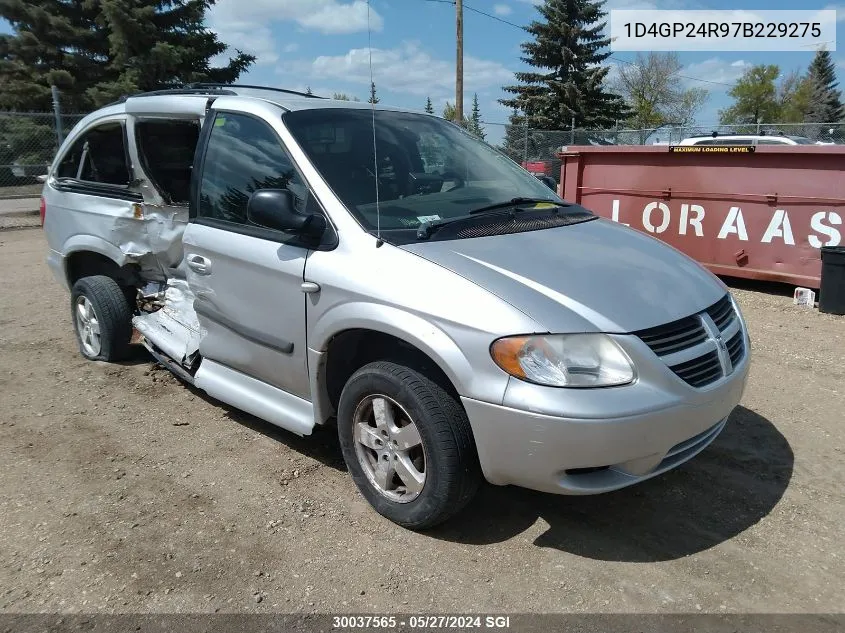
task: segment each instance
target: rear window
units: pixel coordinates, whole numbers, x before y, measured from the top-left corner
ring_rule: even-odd
[[[71,179],[94,183],[126,186],[131,182],[126,150],[124,128],[121,122],[108,122],[93,128],[83,134],[67,151],[59,163],[57,177],[61,179]]]

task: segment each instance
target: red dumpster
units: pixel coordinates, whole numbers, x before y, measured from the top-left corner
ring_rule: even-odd
[[[553,165],[551,161],[529,161],[520,163],[522,167],[533,174],[553,176]]]
[[[691,150],[687,147],[569,146],[558,155],[562,159],[560,193],[566,199],[577,202],[598,214],[663,240],[705,265],[716,274],[777,281],[818,288],[821,274],[820,248],[841,244],[845,211],[845,146],[756,146],[752,150],[728,148]]]

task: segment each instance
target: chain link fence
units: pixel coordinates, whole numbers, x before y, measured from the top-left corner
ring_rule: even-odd
[[[620,127],[611,129],[590,130],[577,128],[566,130],[538,130],[520,126],[484,122],[483,127],[487,142],[497,147],[515,161],[527,167],[530,171],[559,178],[560,161],[555,157],[564,147],[574,145],[666,145],[675,144],[692,136],[755,135],[794,137],[804,143],[845,144],[845,123],[783,123],[739,125],[702,125],[640,129],[628,129]]]
[[[0,197],[11,197],[19,195],[37,194],[41,187],[36,177],[46,173],[63,137],[84,115],[63,114],[57,117],[54,113],[42,113],[0,112]]]

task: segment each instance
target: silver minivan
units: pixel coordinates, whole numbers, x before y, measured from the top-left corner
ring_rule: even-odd
[[[43,221],[50,248],[48,262],[59,282],[69,288],[72,323],[82,355],[92,360],[119,361],[137,340],[177,376],[213,397],[299,435],[309,435],[317,425],[336,424],[341,448],[353,481],[375,510],[400,525],[419,530],[444,522],[467,504],[483,481],[575,496],[611,491],[654,477],[690,459],[716,439],[742,395],[748,373],[750,344],[742,315],[724,284],[697,263],[658,240],[602,218],[566,200],[501,153],[451,123],[431,115],[263,88],[205,85],[133,96],[86,116],[68,135],[51,167],[43,191]]]

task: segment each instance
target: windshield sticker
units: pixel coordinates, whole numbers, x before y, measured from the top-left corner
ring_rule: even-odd
[[[417,215],[417,219],[418,219],[420,223],[424,223],[434,221],[441,219],[440,216],[435,214],[436,215],[418,216]]]
[[[555,208],[558,206],[557,205],[550,203],[537,203],[531,208],[536,209],[544,209]]]

